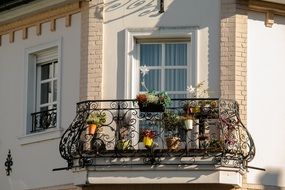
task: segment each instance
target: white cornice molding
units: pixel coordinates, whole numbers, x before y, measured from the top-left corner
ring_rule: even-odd
[[[34,1],[28,4],[23,5],[6,11],[0,12],[0,24],[3,24],[14,21],[20,18],[20,17],[27,16],[41,12],[42,12],[53,7],[55,7],[64,4],[69,4],[80,0],[37,0],[39,1]]]

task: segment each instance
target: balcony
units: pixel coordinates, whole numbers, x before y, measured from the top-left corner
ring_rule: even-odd
[[[161,183],[170,182],[174,179],[173,183],[188,183],[190,178],[196,183],[222,183],[240,186],[242,175],[255,154],[255,147],[251,136],[240,120],[238,104],[234,101],[217,99],[172,99],[172,105],[168,107],[162,112],[152,110],[140,111],[138,104],[135,100],[98,100],[79,102],[77,106],[77,115],[72,123],[62,136],[59,147],[61,156],[66,160],[68,165],[66,169],[73,169],[74,173],[82,171],[88,172],[89,183],[97,183],[99,179],[105,179],[108,184],[108,176],[114,176],[109,179],[109,183],[120,183],[124,177],[126,183],[139,183],[140,177],[145,176],[144,183],[156,183],[149,177],[153,175],[166,176],[160,178]],[[91,114],[95,114],[99,117],[104,117],[97,126],[95,134],[91,134],[87,121]],[[189,173],[188,170],[196,172]]]
[[[52,128],[56,128],[57,114],[57,109],[51,109],[49,110],[37,112],[31,114],[32,118],[32,129],[30,132],[32,133],[39,132]]]

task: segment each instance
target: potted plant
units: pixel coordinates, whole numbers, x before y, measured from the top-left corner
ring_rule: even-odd
[[[98,113],[92,112],[92,114],[91,112],[86,120],[87,125],[88,123],[87,130],[87,134],[92,135],[94,135],[96,131],[97,127],[98,126],[99,126],[105,123],[106,121],[106,114],[104,113]]]
[[[145,129],[147,130],[144,130],[142,134],[143,136],[143,142],[145,147],[149,149],[153,147],[154,143],[153,141],[155,136],[155,132],[149,129]]]
[[[166,131],[174,131],[178,128],[183,126],[183,121],[181,117],[182,116],[180,116],[173,111],[167,111],[163,113],[162,118],[162,126],[165,130]]]
[[[139,108],[141,112],[164,112],[166,106],[169,106],[171,103],[171,99],[167,93],[165,92],[157,92],[151,91],[153,92],[142,93],[138,94],[136,98],[137,102],[138,102]]]
[[[181,139],[176,135],[179,134],[179,128],[182,128],[183,126],[183,121],[182,117],[177,114],[173,111],[168,111],[164,113],[163,112],[162,122],[162,126],[165,130],[166,136],[167,136],[165,140],[166,140],[166,143],[168,150],[176,150],[178,149],[181,142]]]
[[[179,137],[175,136],[171,136],[166,138],[166,143],[168,150],[178,150],[179,146],[181,143],[181,139]]]
[[[184,125],[184,129],[188,131],[188,130],[192,130],[194,125],[194,117],[193,115],[189,115],[185,114],[186,115],[181,116],[182,121],[183,119]]]

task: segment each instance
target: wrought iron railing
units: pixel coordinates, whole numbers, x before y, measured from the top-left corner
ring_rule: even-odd
[[[199,160],[205,159],[210,160],[209,164],[231,167],[242,168],[246,168],[248,162],[252,160],[255,154],[255,148],[254,143],[249,133],[240,120],[238,104],[234,101],[229,100],[209,99],[172,99],[172,106],[166,108],[164,112],[140,112],[136,100],[99,100],[81,102],[77,104],[77,114],[73,122],[63,135],[60,142],[59,148],[61,156],[68,162],[68,169],[73,167],[96,166],[153,165],[183,165],[200,164]],[[89,126],[86,121],[92,113],[96,113],[97,117],[103,118],[97,125],[96,133],[92,135],[89,131]],[[187,120],[189,125],[185,124]],[[145,137],[154,137],[151,139]]]
[[[31,114],[32,118],[32,128],[31,133],[38,132],[51,128],[55,128],[56,127],[57,119],[57,109],[51,109],[46,111],[36,112]]]

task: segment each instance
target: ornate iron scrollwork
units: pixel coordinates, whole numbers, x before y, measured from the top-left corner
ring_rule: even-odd
[[[57,119],[57,109],[50,109],[50,110],[33,113],[31,114],[32,118],[32,129],[31,131],[32,133],[41,131],[45,130],[49,128],[54,128],[56,127]]]
[[[64,133],[60,142],[59,149],[61,156],[68,162],[68,169],[72,167],[126,165],[142,165],[175,164],[179,165],[184,164],[188,165],[195,164],[199,164],[198,158],[212,158],[212,163],[232,167],[245,168],[248,162],[252,160],[255,154],[255,147],[251,136],[240,120],[239,115],[239,110],[237,101],[213,99],[173,99],[172,107],[167,107],[165,113],[155,112],[140,112],[136,100],[99,100],[79,102],[77,105],[77,113],[75,118],[68,129]],[[106,121],[98,124],[97,131],[94,135],[87,133],[88,126],[86,120],[91,113],[106,116]],[[151,147],[145,148],[142,132],[146,129],[154,132],[153,143]],[[181,117],[185,119],[185,114],[191,112],[192,124],[192,128],[186,129],[184,123],[180,121]],[[174,136],[176,140],[168,140]],[[168,121],[166,117],[171,117]],[[171,160],[175,160],[174,164]]]

